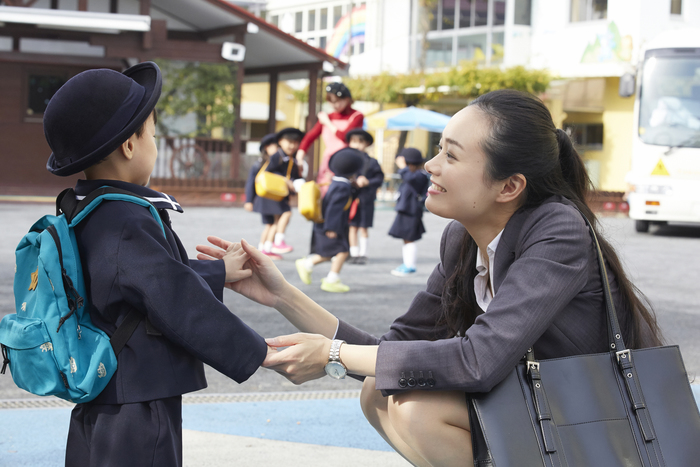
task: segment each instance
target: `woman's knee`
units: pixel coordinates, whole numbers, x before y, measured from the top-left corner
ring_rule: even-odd
[[[386,412],[387,406],[387,398],[382,396],[381,392],[375,389],[375,378],[371,377],[366,377],[362,387],[360,398],[361,407],[365,416],[370,423],[374,426],[379,417],[379,412]]]
[[[430,439],[430,435],[442,426],[452,426],[469,431],[468,412],[464,398],[464,393],[458,392],[442,392],[409,391],[389,397],[388,409],[389,419],[399,435],[407,441],[425,439]]]

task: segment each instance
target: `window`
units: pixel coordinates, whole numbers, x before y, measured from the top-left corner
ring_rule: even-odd
[[[434,3],[429,12],[429,18],[430,22],[429,25],[429,30],[432,31],[438,30],[439,5],[436,3]]]
[[[459,19],[459,28],[467,28],[472,26],[471,22],[472,12],[472,4],[473,0],[460,0]]]
[[[442,0],[442,30],[455,29],[455,0]]]
[[[521,25],[531,25],[531,0],[515,0],[514,24]]]
[[[358,46],[359,48],[359,54],[363,54],[365,50],[365,44],[364,42],[360,42]]]
[[[29,75],[28,98],[26,114],[31,115],[43,114],[49,101],[58,90],[67,80],[63,76],[36,74]]]
[[[323,36],[319,38],[319,43],[318,48],[324,50],[326,49],[326,44],[327,38],[324,36]]]
[[[441,38],[441,39],[428,40],[428,48],[426,52],[426,68],[432,68],[450,66],[452,63],[452,38]]]
[[[483,26],[487,25],[488,7],[488,0],[475,0],[474,16],[474,26]]]
[[[320,24],[319,29],[323,30],[328,28],[328,8],[322,8],[320,11]]]
[[[308,31],[314,31],[315,29],[315,25],[316,11],[314,10],[309,10],[308,13],[308,28],[307,26]]]
[[[494,13],[493,24],[494,26],[503,25],[505,24],[505,13],[506,9],[505,0],[493,0],[493,15]]]
[[[333,21],[332,25],[334,29],[336,25],[337,25],[340,20],[342,16],[342,7],[340,6],[335,6],[333,9]]]
[[[458,37],[457,54],[457,62],[468,60],[475,60],[479,62],[485,62],[486,38],[486,34],[479,34],[477,35],[464,36]]]
[[[574,142],[578,150],[602,150],[603,140],[603,124],[586,124],[564,123],[564,129]]]
[[[504,32],[492,32],[492,41],[491,45],[492,51],[490,65],[499,64],[503,62],[504,54]]]
[[[571,0],[571,22],[593,21],[607,18],[607,0]]]
[[[279,15],[272,15],[270,19],[270,23],[277,27],[279,27]]]
[[[296,12],[295,15],[295,32],[298,33],[302,32],[303,17],[303,13],[301,12]]]
[[[682,13],[682,0],[671,0],[671,9],[670,14],[681,15]]]

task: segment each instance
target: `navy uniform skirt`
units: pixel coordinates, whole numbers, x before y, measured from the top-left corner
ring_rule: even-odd
[[[390,236],[411,242],[419,240],[426,231],[422,222],[422,216],[419,217],[397,212],[396,217],[389,231]]]
[[[264,215],[280,215],[291,210],[288,197],[280,201],[276,201],[265,198],[256,195],[253,205],[253,210]]]
[[[369,228],[373,226],[374,208],[374,200],[359,198],[360,199],[355,217],[349,221],[350,225],[356,227]]]

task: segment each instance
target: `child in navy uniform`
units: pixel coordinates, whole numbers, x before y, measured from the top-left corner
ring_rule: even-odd
[[[414,148],[404,148],[396,158],[396,162],[402,182],[399,188],[399,197],[394,208],[397,212],[396,217],[389,231],[389,235],[404,240],[404,244],[402,249],[403,263],[390,272],[395,276],[404,276],[416,272],[416,262],[417,252],[415,242],[421,238],[425,230],[422,220],[424,202],[430,183],[429,174],[422,169],[425,161],[422,157],[420,151]]]
[[[286,128],[279,131],[276,138],[279,149],[276,153],[270,156],[270,163],[266,170],[286,177],[288,187],[291,194],[295,192],[293,181],[300,178],[299,169],[294,156],[305,133],[296,128]],[[280,254],[291,252],[293,248],[285,242],[285,234],[286,228],[291,218],[291,210],[288,197],[278,202],[265,200],[265,204],[276,203],[276,209],[275,213],[276,219],[274,240],[271,250],[273,253]]]
[[[180,205],[171,197],[147,188],[157,155],[154,109],[160,95],[162,81],[160,71],[154,63],[146,62],[134,66],[121,73],[106,69],[89,70],[75,76],[59,89],[48,104],[43,119],[46,138],[53,152],[48,159],[47,169],[56,175],[67,176],[83,172],[87,180],[79,180],[74,190],[78,199],[103,186],[118,188],[146,198],[154,204],[163,222],[163,229],[147,209],[129,202],[106,200],[75,228],[92,322],[110,336],[133,309],[144,317],[118,356],[118,368],[103,392],[90,402],[76,405],[71,414],[66,451],[65,466],[182,466],[181,394],[206,388],[203,361],[239,383],[249,378],[258,368],[267,354],[266,341],[226,308],[222,302],[224,284],[247,277],[239,269],[248,258],[232,248],[218,261],[189,261],[183,246],[172,228],[168,212],[182,212]]]
[[[349,146],[362,152],[363,158],[363,165],[358,175],[355,183],[356,187],[354,194],[358,203],[355,215],[350,221],[349,233],[350,255],[349,264],[367,264],[368,229],[373,226],[374,206],[377,190],[382,184],[384,180],[384,174],[377,160],[371,157],[364,150],[373,144],[373,137],[367,132],[361,129],[353,129],[346,134],[346,140]]]
[[[311,273],[315,265],[332,259],[331,269],[327,277],[322,280],[321,289],[327,292],[343,293],[350,290],[348,286],[340,282],[339,274],[349,252],[348,235],[348,212],[352,199],[352,189],[351,184],[363,163],[362,153],[352,148],[343,148],[331,156],[329,163],[330,170],[335,174],[327,192],[322,201],[322,210],[324,221],[313,225],[311,248],[311,256],[296,260],[297,271],[303,283],[311,284]]]
[[[272,248],[276,229],[275,230],[276,219],[274,213],[278,211],[273,201],[257,196],[255,189],[255,179],[264,164],[269,161],[270,156],[276,153],[279,149],[277,145],[276,134],[272,133],[264,136],[261,140],[260,145],[261,156],[259,160],[254,163],[249,172],[245,187],[246,201],[244,205],[244,210],[257,212],[262,215],[262,222],[265,226],[262,233],[258,247],[259,250],[274,260],[282,259],[281,255],[272,252]],[[266,212],[272,208],[273,212]]]

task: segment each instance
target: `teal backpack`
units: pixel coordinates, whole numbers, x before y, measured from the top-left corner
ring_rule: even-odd
[[[0,322],[0,341],[3,356],[2,375],[8,365],[15,383],[21,388],[40,396],[54,396],[77,403],[90,402],[105,388],[117,368],[117,355],[145,316],[132,310],[117,329],[111,338],[92,324],[76,239],[73,228],[103,201],[114,200],[130,202],[148,208],[156,221],[163,227],[161,219],[155,207],[146,199],[125,191],[104,186],[78,202],[72,189],[64,190],[57,199],[56,216],[48,215],[38,220],[20,242],[16,249],[16,269],[14,283],[16,314],[6,315]]]

